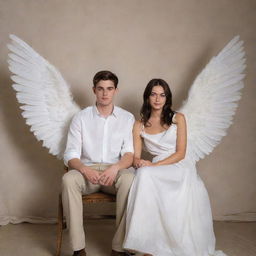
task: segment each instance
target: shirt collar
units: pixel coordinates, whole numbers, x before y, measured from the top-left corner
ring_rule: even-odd
[[[112,113],[111,112],[110,116],[113,115],[116,119],[118,116],[118,108],[114,105]],[[93,105],[93,115],[96,116],[96,115],[101,116],[96,106],[96,105],[97,104]]]

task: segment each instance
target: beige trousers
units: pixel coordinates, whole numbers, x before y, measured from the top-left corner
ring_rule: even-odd
[[[89,182],[78,170],[71,170],[64,174],[62,181],[62,197],[64,212],[66,219],[70,237],[71,246],[74,251],[85,248],[85,235],[83,227],[83,211],[82,194],[90,194],[99,191],[117,195],[116,202],[116,232],[112,241],[112,249],[118,251],[124,251],[122,246],[125,234],[126,216],[126,208],[128,195],[134,176],[133,171],[128,169],[119,170],[113,186],[103,186]],[[90,167],[98,171],[103,171],[110,165],[104,165],[98,164]]]

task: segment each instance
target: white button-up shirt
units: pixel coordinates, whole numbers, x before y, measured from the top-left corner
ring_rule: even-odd
[[[78,158],[86,165],[91,165],[96,163],[113,164],[119,161],[121,156],[128,152],[134,152],[133,147],[132,129],[134,122],[134,116],[130,113],[118,107],[114,106],[112,114],[107,117],[102,117],[98,111],[96,106],[89,106],[75,115],[71,123],[68,135],[66,149],[64,155],[64,163],[68,166],[68,161],[74,158]]]

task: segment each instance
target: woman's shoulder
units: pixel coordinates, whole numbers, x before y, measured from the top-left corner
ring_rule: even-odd
[[[144,126],[143,125],[143,124],[141,120],[135,120],[134,127],[135,128]]]
[[[138,131],[138,132],[142,131],[144,126],[142,121],[140,120],[136,120],[134,124],[134,129],[133,127],[134,131]]]
[[[175,123],[184,122],[185,120],[185,115],[184,114],[180,112],[176,112],[173,116],[172,122],[173,121]]]

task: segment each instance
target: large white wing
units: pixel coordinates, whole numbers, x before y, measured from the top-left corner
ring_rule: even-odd
[[[215,57],[213,57],[207,65],[197,77],[189,91],[188,97],[179,111],[185,115],[187,124],[188,136],[188,142],[187,153],[193,160],[198,161],[199,159],[212,152],[215,147],[226,134],[226,131],[231,124],[233,116],[237,107],[243,85],[245,62],[243,46],[243,42],[239,40],[238,36],[229,42],[221,52]]]
[[[13,87],[17,92],[16,95],[18,102],[22,104],[21,109],[24,110],[22,114],[25,119],[27,124],[31,126],[31,130],[38,140],[43,140],[43,146],[48,148],[50,153],[57,156],[60,160],[63,156],[63,153],[65,149],[66,140],[69,124],[74,114],[80,110],[80,109],[74,102],[68,85],[58,70],[35,51],[27,44],[16,36],[10,35],[11,40],[12,40],[8,47],[11,52],[8,56],[9,69],[14,75],[10,76],[14,82]]]

